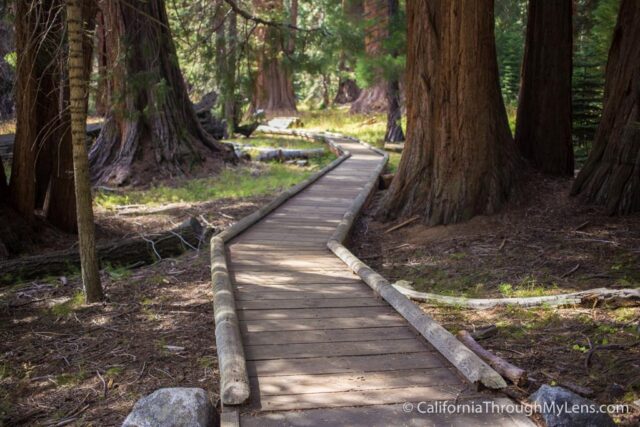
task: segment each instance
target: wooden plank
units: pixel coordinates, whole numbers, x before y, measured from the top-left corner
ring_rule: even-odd
[[[414,400],[430,401],[435,400],[453,400],[461,390],[457,387],[449,385],[441,385],[443,386],[400,388],[393,389],[393,393],[389,389],[331,393],[320,393],[273,396],[260,396],[258,401],[252,402],[251,407],[264,411],[298,410],[303,409],[352,406],[365,406],[398,403]]]
[[[247,369],[250,377],[259,377],[299,375],[364,372],[393,371],[408,369],[419,369],[436,368],[445,366],[439,356],[433,352],[427,351],[399,354],[358,356],[338,357],[325,357],[309,359],[280,359],[261,361],[247,361]]]
[[[425,350],[427,347],[415,337],[398,340],[382,340],[351,342],[307,343],[280,345],[251,345],[245,346],[245,352],[246,360],[251,361],[294,358],[298,359],[323,357],[372,355],[406,353],[411,353]]]
[[[323,292],[327,296],[338,293],[342,297],[352,297],[351,291],[365,291],[364,296],[374,296],[374,293],[361,282],[344,278],[342,282],[333,281],[333,283],[322,283],[322,279],[313,282],[303,283],[294,281],[287,283],[267,283],[245,282],[247,283],[236,282],[234,290],[238,293],[252,293],[259,294],[267,292],[286,292],[290,293],[292,298],[297,294],[307,294],[309,298],[314,298],[315,294],[320,295],[315,297],[324,297]]]
[[[293,300],[322,299],[326,300],[343,299],[345,291],[344,289],[336,289],[317,291],[306,291],[297,289],[293,290],[280,290],[270,291],[263,288],[258,292],[244,289],[235,291],[236,301],[262,301]],[[358,286],[356,289],[349,289],[349,297],[371,297],[371,291],[363,287]]]
[[[311,308],[285,309],[238,310],[238,315],[239,319],[248,321],[255,320],[267,320],[310,319],[329,319],[336,318],[361,317],[387,315],[396,314],[394,310],[388,306],[359,307],[337,308]]]
[[[286,252],[296,251],[302,253],[325,251],[326,245],[322,246],[317,244],[307,245],[307,247],[302,246],[284,245],[279,242],[272,241],[259,243],[255,242],[246,243],[237,241],[233,243],[232,249],[236,251],[248,250],[253,251]]]
[[[447,385],[455,385],[457,390],[462,387],[462,381],[446,368],[436,368],[434,369],[423,369],[361,373],[353,373],[331,374],[283,376],[264,377],[258,381],[252,378],[252,394],[259,393],[260,396],[271,396],[316,393],[332,393],[353,391],[376,390]]]
[[[288,260],[258,259],[246,259],[239,260],[237,256],[234,256],[232,264],[234,269],[241,270],[244,268],[254,267],[260,269],[269,269],[279,271],[282,269],[296,270],[297,269],[312,270],[325,269],[330,270],[339,268],[340,266],[336,261],[331,259],[329,260],[319,259],[318,261],[306,260],[291,258]]]
[[[342,272],[321,270],[317,271],[296,272],[286,275],[286,271],[269,271],[249,270],[241,269],[239,272],[234,270],[234,283],[239,284],[255,284],[257,283],[269,285],[280,284],[313,284],[330,282],[333,283],[356,283],[360,282],[351,275]]]
[[[242,301],[236,301],[236,309],[247,310],[291,309],[310,308],[328,308],[351,307],[386,306],[389,305],[384,301],[376,297],[370,296],[362,298],[314,298],[275,300],[264,300]]]
[[[277,345],[303,343],[353,342],[376,340],[393,340],[415,338],[415,333],[407,327],[403,326],[399,327],[385,327],[375,328],[324,330],[316,331],[297,331],[248,333],[243,335],[243,339],[246,346],[259,345]]]
[[[275,331],[311,330],[334,329],[345,329],[396,326],[401,326],[406,325],[406,321],[396,314],[390,315],[379,315],[374,318],[368,317],[335,318],[330,320],[324,319],[263,320],[251,321],[240,321],[240,328],[243,333],[252,332]]]
[[[369,406],[312,409],[297,411],[265,412],[258,413],[254,412],[241,415],[242,427],[280,427],[339,426],[347,425],[351,427],[383,427],[394,426],[417,427],[467,427],[471,426],[502,427],[536,427],[524,414],[512,414],[513,402],[508,399],[501,398],[491,399],[484,398],[473,400],[459,399],[458,403],[472,407],[484,407],[495,404],[500,407],[504,407],[504,411],[496,411],[492,413],[458,413],[454,415],[449,413],[425,414],[415,410],[409,412],[405,411],[402,404],[394,404]],[[417,399],[412,401],[414,409],[422,399]]]

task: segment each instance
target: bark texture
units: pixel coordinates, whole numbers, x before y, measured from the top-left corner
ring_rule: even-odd
[[[574,176],[574,160],[572,140],[572,105],[571,101],[572,83],[572,57],[573,53],[572,34],[572,0],[547,1],[543,0],[529,0],[527,30],[525,49],[518,108],[515,141],[520,151],[533,167],[546,173],[564,176]]]
[[[579,174],[574,184],[572,193],[584,196],[587,201],[605,206],[608,214],[626,214],[640,211],[640,42],[640,3],[635,0],[623,0],[620,6],[618,20],[613,37],[606,70],[604,106],[603,115],[597,130],[593,147],[586,164]]]
[[[402,112],[400,104],[400,86],[397,76],[389,79],[387,86],[387,126],[384,141],[392,143],[405,141],[405,138],[401,124]],[[399,4],[398,0],[387,0],[389,17],[389,34],[392,30],[391,26],[394,25],[395,18],[399,12]],[[393,58],[397,58],[399,53],[395,50],[390,53]]]
[[[0,119],[4,120],[12,117],[14,112],[13,84],[15,76],[13,69],[4,58],[8,53],[13,52],[15,48],[13,27],[5,16],[8,16],[6,9],[10,6],[4,2],[0,6]]]
[[[429,224],[445,224],[463,221],[476,215],[494,213],[502,207],[512,191],[518,156],[508,125],[507,117],[499,87],[494,31],[493,0],[437,0],[426,2],[419,0],[409,0],[407,4],[408,30],[407,87],[413,88],[407,94],[407,139],[398,172],[383,202],[381,215],[389,219],[404,216],[423,215],[423,221]]]
[[[81,271],[85,297],[88,303],[97,302],[105,299],[101,284],[96,250],[94,218],[92,207],[92,199],[86,137],[87,99],[87,84],[89,76],[85,65],[83,40],[84,24],[82,4],[91,0],[67,0],[67,20],[69,51],[68,67],[70,91],[70,98],[69,107],[71,118],[71,131],[76,203]]]
[[[233,149],[216,141],[202,129],[188,97],[186,86],[180,70],[163,0],[141,0],[127,1],[113,0],[100,3],[106,29],[108,51],[107,62],[111,71],[111,107],[101,133],[89,154],[93,182],[97,184],[116,185],[144,182],[157,177],[187,176],[195,166],[214,167],[216,159],[233,160]]]
[[[383,43],[388,34],[389,11],[388,4],[388,0],[364,0],[363,17],[366,23],[365,30],[365,55],[372,58],[383,54]],[[351,104],[351,112],[362,114],[385,111],[387,106],[387,85],[381,72],[373,84],[369,87],[363,89],[356,100]]]
[[[250,110],[254,113],[262,109],[268,117],[296,115],[297,111],[292,71],[289,65],[283,60],[283,56],[288,56],[294,54],[295,42],[295,34],[293,30],[285,30],[271,26],[261,25],[257,30],[257,35],[259,42],[257,63],[258,61],[258,69],[254,83],[254,92]],[[280,13],[284,10],[283,0],[253,0],[253,4],[257,14],[262,15],[272,15]],[[291,25],[297,25],[297,0],[293,0],[291,8]]]
[[[16,83],[17,103],[16,116],[17,120],[10,192],[11,205],[26,221],[34,221],[34,210],[41,210],[50,223],[67,232],[74,232],[76,228],[71,149],[70,118],[67,106],[69,99],[69,90],[65,64],[67,55],[64,33],[64,2],[60,0],[34,3],[22,0],[16,3],[17,79]],[[85,1],[82,6],[82,14],[91,27],[95,4],[91,1]],[[86,70],[90,65],[92,39],[88,36],[83,39],[87,47],[87,55],[82,58]]]

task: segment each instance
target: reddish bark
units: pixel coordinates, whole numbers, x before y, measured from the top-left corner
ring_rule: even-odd
[[[89,153],[93,179],[95,183],[117,185],[142,183],[154,178],[188,175],[196,165],[205,167],[207,161],[212,169],[219,159],[230,160],[234,158],[233,149],[216,141],[204,131],[197,118],[189,98],[184,80],[180,70],[163,0],[103,1],[101,7],[106,27],[109,68],[112,72],[111,79],[111,108],[100,135]],[[126,53],[124,58],[117,57]]]
[[[572,35],[572,0],[529,0],[527,32],[518,109],[515,140],[520,151],[533,167],[549,174],[570,176],[574,175],[574,160],[572,140],[572,109],[571,104],[572,56],[573,52]]]
[[[250,111],[255,112],[262,109],[268,117],[283,115],[293,115],[297,112],[292,70],[282,58],[283,54],[290,55],[294,53],[295,42],[293,30],[286,31],[272,26],[261,25],[257,30],[257,36],[259,41],[258,68],[254,84],[254,91]],[[282,0],[253,0],[254,7],[257,13],[267,15],[282,12],[284,5]],[[294,1],[291,13],[291,23],[296,26],[297,18],[297,1]]]
[[[640,3],[635,0],[623,0],[620,7],[617,23],[613,37],[606,70],[604,108],[602,118],[597,130],[593,148],[584,167],[580,172],[573,186],[572,193],[581,195],[588,201],[605,206],[609,214],[626,214],[640,211],[640,42]]]
[[[387,219],[419,214],[427,224],[445,224],[463,221],[476,215],[495,213],[502,207],[512,191],[518,159],[517,151],[509,130],[507,117],[499,87],[494,31],[493,0],[479,0],[472,2],[465,0],[407,0],[408,28],[407,87],[412,88],[407,93],[407,140],[397,174],[383,202],[382,213]]]

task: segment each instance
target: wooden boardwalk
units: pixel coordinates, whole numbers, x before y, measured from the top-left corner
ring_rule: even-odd
[[[241,426],[322,425],[469,425],[470,417],[432,416],[402,410],[402,402],[449,401],[461,396],[479,399],[486,398],[469,391],[469,387],[441,355],[413,331],[407,322],[327,249],[326,244],[344,214],[383,158],[359,143],[339,139],[340,144],[353,154],[350,158],[229,243],[228,258],[251,385],[251,400],[241,408],[240,422]],[[508,426],[528,425],[508,416],[497,415],[487,418],[471,418],[476,425]]]

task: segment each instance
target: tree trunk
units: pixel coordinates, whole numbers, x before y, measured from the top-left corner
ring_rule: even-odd
[[[108,106],[111,95],[111,81],[108,77],[108,53],[106,29],[104,16],[102,12],[98,10],[96,20],[96,51],[97,85],[97,90],[95,96],[95,106],[97,115],[104,116],[108,113],[109,106]]]
[[[65,106],[68,98],[68,83],[64,72],[65,50],[62,9],[65,4],[60,0],[36,3],[22,0],[17,2],[16,26],[17,68],[17,120],[10,190],[11,204],[24,220],[32,223],[35,209],[41,209],[50,223],[67,232],[75,232],[75,218],[69,125],[70,119]]]
[[[14,113],[14,106],[13,85],[15,74],[13,69],[5,59],[5,55],[13,52],[15,48],[14,43],[14,32],[13,27],[7,18],[8,14],[6,9],[9,7],[8,2],[3,2],[0,6],[0,120],[10,119]]]
[[[269,118],[281,115],[287,116],[297,114],[295,95],[291,67],[280,58],[284,55],[293,55],[294,37],[293,30],[287,37],[282,29],[263,25],[258,28],[257,35],[259,41],[258,66],[257,75],[254,84],[254,92],[250,111],[254,113],[262,109]],[[272,15],[282,11],[284,7],[282,0],[252,0],[258,14]],[[297,21],[297,8],[291,8],[291,21],[294,26]],[[297,5],[297,1],[293,1],[292,5]]]
[[[216,141],[201,128],[188,96],[185,83],[180,71],[163,0],[136,1],[128,2],[118,0],[101,3],[106,27],[109,68],[112,72],[112,107],[106,118],[102,131],[89,154],[93,182],[97,184],[116,185],[146,183],[155,178],[187,175],[197,166],[215,168],[219,159],[232,160],[234,155],[231,148]]]
[[[86,39],[83,35],[85,23],[83,13],[84,6],[91,0],[67,0],[67,20],[69,51],[68,68],[70,91],[70,99],[69,108],[71,116],[71,130],[76,203],[81,270],[86,302],[91,303],[103,300],[104,296],[100,280],[95,240],[95,233],[88,156],[86,142],[87,93],[87,82],[89,77],[83,52]]]
[[[224,115],[226,119],[229,134],[233,135],[235,124],[240,122],[240,107],[237,100],[236,93],[237,80],[238,54],[238,40],[237,15],[235,11],[230,11],[227,26],[227,44],[226,73],[223,87]]]
[[[555,175],[574,176],[574,160],[572,140],[572,121],[571,92],[573,47],[572,42],[572,0],[529,0],[527,31],[517,118],[516,134],[515,139],[520,151],[533,167],[546,173]]]
[[[640,42],[640,3],[635,0],[622,0],[619,11],[618,20],[613,37],[607,64],[603,115],[597,130],[593,148],[585,165],[577,177],[572,190],[573,195],[581,194],[587,201],[606,206],[608,214],[626,214],[640,211]]]
[[[7,180],[4,168],[4,164],[2,159],[0,156],[0,205],[4,204],[7,200],[8,192]]]
[[[389,34],[388,29],[389,15],[388,0],[364,0],[364,12],[363,17],[368,24],[365,29],[365,56],[373,58],[383,54],[383,43],[385,39]],[[367,114],[373,112],[383,112],[387,107],[387,85],[381,73],[376,78],[375,82],[369,87],[363,89],[358,97],[351,105],[351,113]]]
[[[400,105],[400,86],[397,77],[391,77],[387,84],[387,127],[384,141],[392,143],[405,141],[405,137],[403,132],[401,123],[402,113]],[[399,12],[399,4],[398,0],[388,0],[389,20],[389,35],[392,30],[391,26],[394,25],[395,18]],[[394,59],[398,57],[398,50],[392,50],[391,55]]]
[[[350,57],[352,54],[350,48],[343,48],[340,54],[339,70],[341,74],[339,79],[337,92],[333,102],[335,104],[345,104],[354,102],[359,97],[361,90],[354,79],[350,78],[347,73],[354,71],[348,64],[354,59]],[[342,0],[342,9],[348,23],[356,26],[363,14],[363,4],[362,0]]]
[[[397,174],[383,202],[381,215],[389,219],[404,216],[422,215],[424,222],[434,225],[460,222],[480,214],[491,214],[497,212],[509,197],[514,183],[515,169],[519,162],[516,148],[509,130],[506,113],[499,87],[494,31],[493,0],[435,0],[427,2],[419,0],[407,0],[408,30],[407,85],[411,89],[407,94],[407,140]]]

